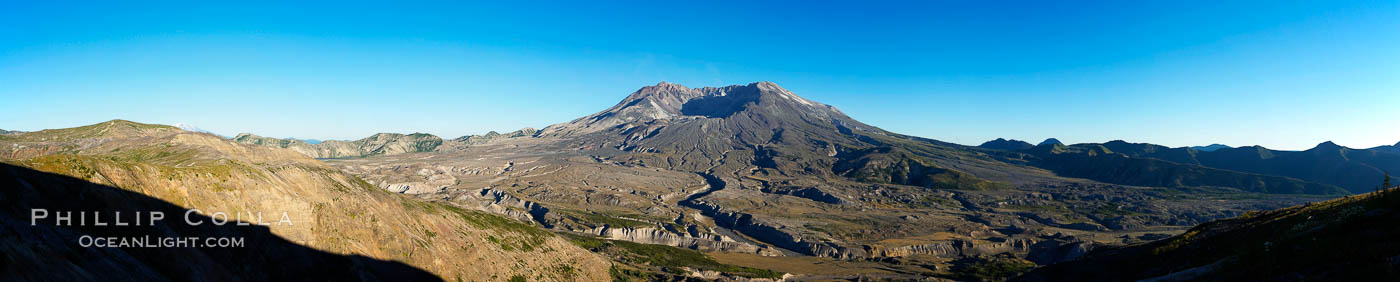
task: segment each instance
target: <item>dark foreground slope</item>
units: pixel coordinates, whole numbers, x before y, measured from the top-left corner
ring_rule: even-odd
[[[1167,280],[1211,280],[1234,281],[1248,280],[1331,281],[1375,281],[1382,278],[1400,279],[1400,240],[1400,202],[1400,190],[1391,189],[1383,192],[1360,195],[1266,212],[1252,213],[1239,217],[1205,223],[1177,236],[1144,244],[1095,251],[1078,260],[1043,267],[1017,279],[1025,281],[1125,281],[1160,278]]]
[[[76,178],[0,163],[0,197],[0,239],[0,263],[0,280],[114,280],[137,281],[184,280],[326,280],[331,281],[376,280],[398,281],[409,280],[441,280],[431,273],[399,262],[380,260],[358,255],[339,255],[303,246],[274,235],[267,227],[256,225],[245,226],[204,224],[193,226],[183,223],[184,208],[159,199],[114,187],[92,183]],[[157,211],[167,214],[167,219],[150,226],[72,226],[41,219],[31,226],[30,215],[33,208],[52,212],[67,211],[96,212],[106,217],[120,212],[129,216],[139,211],[146,214]],[[104,238],[161,237],[241,238],[246,247],[198,247],[120,248],[81,247],[78,239],[83,236]],[[212,218],[195,214],[191,221],[212,222]]]

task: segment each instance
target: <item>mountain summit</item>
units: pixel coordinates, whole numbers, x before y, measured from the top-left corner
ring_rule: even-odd
[[[1010,140],[1002,138],[998,138],[994,140],[985,142],[978,146],[982,148],[1004,150],[1023,150],[1033,148],[1034,146],[1027,142],[1013,139]]]
[[[1037,144],[1036,146],[1054,145],[1056,144],[1063,145],[1063,143],[1059,140],[1055,138],[1047,138],[1047,139]]]
[[[741,119],[764,115],[786,116],[821,124],[849,123],[859,131],[877,131],[872,127],[856,122],[831,106],[814,102],[798,96],[772,82],[757,82],[744,85],[734,85],[722,87],[706,87],[693,89],[673,83],[661,82],[656,85],[643,87],[629,95],[617,104],[603,111],[565,123],[550,126],[540,131],[540,136],[561,136],[585,134],[620,127],[632,127],[660,122],[695,119]]]

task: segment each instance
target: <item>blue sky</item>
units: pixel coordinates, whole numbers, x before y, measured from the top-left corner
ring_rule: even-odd
[[[600,111],[642,86],[668,81],[694,87],[773,81],[802,96],[835,106],[856,119],[896,132],[973,145],[999,136],[1032,141],[1055,137],[1070,143],[1122,140],[1180,146],[1218,143],[1301,150],[1327,140],[1355,148],[1400,142],[1400,1],[1120,1],[1056,3],[1052,1],[786,2],[742,1],[565,3],[505,1],[482,3],[406,3],[399,6],[339,1],[289,6],[275,2],[185,3],[198,1],[104,4],[50,1],[0,2],[0,128],[14,130],[72,127],[117,118],[153,123],[188,123],[225,135],[248,132],[277,137],[356,139],[378,132],[425,132],[447,137],[549,125]]]

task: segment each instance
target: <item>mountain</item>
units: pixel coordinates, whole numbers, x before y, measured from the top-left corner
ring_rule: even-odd
[[[1251,192],[1279,194],[1308,194],[1339,195],[1348,193],[1345,189],[1332,185],[1310,182],[1282,176],[1257,174],[1209,167],[1188,163],[1193,162],[1196,151],[1184,148],[1170,148],[1148,144],[1134,144],[1121,141],[1114,141],[1102,144],[1078,144],[1070,146],[1058,145],[1039,146],[1022,152],[1029,154],[1014,156],[1018,159],[1027,159],[1031,165],[1053,171],[1059,175],[1127,185],[1163,187],[1189,187],[1202,186],[1235,188]]]
[[[448,150],[455,150],[459,148],[486,144],[514,138],[533,137],[538,131],[532,128],[526,128],[504,134],[493,131],[483,135],[468,135],[449,140],[425,133],[402,134],[394,133],[381,133],[354,141],[304,139],[263,137],[249,133],[241,133],[231,140],[246,144],[269,146],[290,149],[318,159],[341,158],[356,158],[380,155],[392,155],[409,153],[430,152],[441,149]]]
[[[183,130],[191,132],[208,133],[213,134],[213,133],[190,124],[184,123],[177,123],[170,125]]]
[[[1211,152],[1216,151],[1222,149],[1227,149],[1234,148],[1229,146],[1221,144],[1213,144],[1205,146],[1191,146],[1190,148],[1198,151],[1207,152]]]
[[[1089,143],[1064,146],[1079,151],[1092,150],[1097,147],[1102,147],[1115,154],[1120,154],[1136,159],[1150,159],[1185,165],[1182,170],[1192,166],[1252,174],[1285,177],[1315,183],[1341,187],[1352,193],[1362,193],[1374,190],[1373,184],[1365,180],[1380,178],[1388,171],[1400,171],[1400,150],[1385,146],[1368,149],[1354,149],[1327,142],[1305,151],[1287,151],[1273,150],[1258,146],[1219,149],[1214,151],[1201,151],[1188,148],[1175,148],[1143,143],[1132,143],[1116,140],[1101,144]],[[1067,164],[1062,165],[1082,169],[1098,167],[1110,168],[1120,164],[1112,163],[1107,165]],[[1160,164],[1156,167],[1169,166],[1169,164]],[[1036,152],[1044,153],[1049,151],[1041,150]]]
[[[616,150],[624,153],[613,157],[626,163],[706,174],[743,183],[744,175],[757,174],[770,179],[783,179],[813,177],[820,179],[854,179],[862,182],[913,185],[926,187],[951,185],[960,187],[984,181],[973,175],[946,167],[957,163],[967,170],[993,170],[1005,166],[992,160],[975,158],[960,145],[896,134],[856,121],[833,107],[805,99],[768,81],[723,87],[690,88],[665,82],[636,91],[611,108],[573,121],[543,128],[537,135],[541,137],[560,139],[569,147],[606,151]],[[774,186],[755,182],[747,185]]]
[[[246,144],[270,146],[290,149],[314,158],[350,158],[389,154],[396,154],[431,151],[443,144],[443,139],[429,134],[419,133],[410,134],[384,133],[376,134],[366,138],[352,141],[330,140],[317,143],[309,143],[305,141],[296,139],[282,139],[260,136],[247,133],[241,133],[234,137],[233,141]]]
[[[1139,169],[1166,170],[1150,182],[1123,178],[1128,185],[1090,179],[1036,166],[1044,161],[1035,147],[1021,151],[991,150],[893,133],[861,122],[828,105],[808,100],[770,82],[695,88],[665,82],[636,90],[608,109],[511,138],[487,134],[483,143],[464,144],[473,138],[452,139],[430,152],[324,160],[331,165],[390,191],[481,209],[576,236],[672,246],[707,252],[720,263],[760,268],[786,264],[796,276],[856,278],[860,276],[828,276],[823,261],[862,261],[863,268],[888,270],[888,279],[913,279],[949,273],[1001,262],[978,259],[998,254],[1045,264],[1069,259],[1096,246],[1139,242],[1181,231],[1181,227],[1261,209],[1271,209],[1327,197],[1301,193],[1327,194],[1334,187],[1279,177],[1195,167],[1173,175],[1183,165],[1149,158]],[[1088,152],[1050,141],[1044,150],[1069,156]],[[1198,181],[1198,176],[1224,180]]]
[[[985,142],[978,146],[982,148],[1000,150],[1012,150],[1012,151],[1029,149],[1035,146],[1020,140],[1009,140],[1001,138],[997,139]]]
[[[1121,140],[1114,140],[1100,145],[1110,150],[1130,156],[1140,158],[1149,158],[1170,161],[1184,164],[1199,165],[1196,156],[1201,152],[1196,150],[1187,148],[1172,148],[1159,145],[1144,143],[1131,143]],[[1094,144],[1086,144],[1091,146]]]
[[[469,135],[456,138],[451,140],[465,145],[479,145],[511,138],[532,137],[539,131],[529,127],[504,134],[499,133],[495,131],[489,131],[488,133],[481,135]]]
[[[1171,281],[1204,280],[1234,281],[1243,280],[1360,281],[1395,280],[1400,277],[1400,243],[1393,239],[1400,235],[1400,225],[1393,224],[1400,215],[1400,191],[1393,189],[1271,211],[1251,213],[1237,217],[1204,223],[1182,234],[1158,241],[1134,245],[1096,250],[1076,260],[1039,268],[1015,280],[1024,281]]]
[[[1400,143],[1398,143],[1394,145],[1386,145],[1369,148],[1368,150],[1372,150],[1388,152],[1393,152],[1400,153]]]
[[[1286,176],[1304,180],[1341,186],[1354,193],[1362,193],[1374,190],[1374,184],[1367,179],[1378,179],[1388,171],[1400,171],[1400,152],[1381,149],[1353,149],[1341,146],[1331,142],[1324,142],[1311,149],[1303,151],[1285,151],[1269,150],[1262,147],[1227,149],[1201,155],[1199,159],[1203,165],[1224,169]]]
[[[0,192],[0,225],[20,240],[0,240],[9,266],[25,266],[3,269],[6,277],[25,279],[84,279],[105,278],[201,280],[415,280],[428,278],[471,279],[486,277],[528,277],[546,280],[607,280],[611,261],[537,227],[441,202],[424,201],[385,191],[309,157],[287,149],[242,144],[205,133],[188,132],[175,127],[115,120],[87,126],[0,136],[0,181],[6,189]],[[159,224],[118,227],[92,226],[55,223],[31,225],[32,208],[60,211],[109,211],[130,215],[138,211],[165,211],[166,219]],[[199,237],[246,238],[244,247],[146,248],[74,248],[82,235],[98,237]],[[195,218],[211,222],[221,217],[247,223],[263,222],[269,225],[190,225],[183,222],[186,209],[199,210]],[[289,224],[279,224],[284,213]]]
[[[1063,143],[1057,139],[1055,138],[1049,138],[1037,144],[1036,146],[1054,145],[1055,144],[1063,145]]]
[[[755,144],[781,143],[788,140],[822,139],[820,144],[784,144],[810,147],[835,154],[837,144],[861,143],[856,134],[885,135],[881,130],[855,121],[829,106],[809,101],[767,82],[754,83],[742,86],[691,88],[663,82],[655,86],[642,88],[607,110],[566,123],[548,126],[539,132],[538,136],[573,139],[593,148],[613,148],[625,151],[647,151],[670,152],[695,149],[697,153],[689,156],[685,163],[696,169],[702,163],[721,160],[724,149],[757,150]]]

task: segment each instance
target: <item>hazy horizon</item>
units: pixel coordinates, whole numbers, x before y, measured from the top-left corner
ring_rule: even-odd
[[[1180,147],[1218,143],[1236,147],[1258,145],[1281,150],[1305,150],[1328,140],[1351,148],[1368,148],[1400,142],[1400,138],[1400,31],[1400,3],[1312,1],[1280,3],[1260,1],[1195,5],[1191,3],[986,4],[906,3],[865,4],[708,2],[704,4],[620,3],[615,6],[558,2],[554,11],[531,10],[528,3],[427,4],[411,8],[329,2],[291,6],[280,3],[233,6],[198,3],[165,3],[158,8],[103,4],[70,6],[48,3],[3,3],[0,10],[0,49],[0,129],[25,131],[79,126],[114,119],[163,124],[186,123],[226,136],[247,132],[269,137],[332,140],[357,139],[381,132],[424,132],[447,138],[561,123],[605,109],[640,87],[667,81],[691,87],[720,86],[770,80],[805,98],[834,106],[854,119],[894,132],[973,146],[999,137],[1036,143],[1052,137],[1067,143],[1124,141]]]

